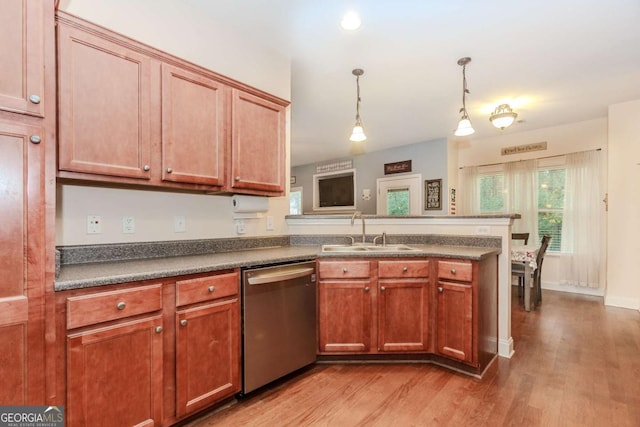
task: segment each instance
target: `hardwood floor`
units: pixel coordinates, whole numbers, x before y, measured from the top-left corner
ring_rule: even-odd
[[[514,358],[509,359],[499,358],[480,381],[430,364],[318,364],[294,378],[268,388],[214,413],[204,415],[190,423],[189,427],[222,426],[476,426],[512,425],[517,426],[640,426],[640,312],[632,310],[604,307],[602,298],[549,291],[543,291],[543,305],[533,312],[526,313],[514,297],[512,315],[512,332],[516,345]]]

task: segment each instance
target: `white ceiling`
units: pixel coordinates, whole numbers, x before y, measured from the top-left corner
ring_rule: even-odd
[[[542,0],[538,1],[466,0],[190,0],[193,6],[226,22],[245,35],[289,55],[292,61],[291,118],[292,165],[308,164],[350,155],[349,135],[355,119],[356,82],[351,69],[362,68],[366,71],[361,78],[361,116],[367,137],[366,152],[453,136],[462,102],[462,68],[456,64],[459,58],[469,56],[473,60],[467,67],[468,89],[467,108],[476,132],[470,139],[494,136],[501,132],[490,124],[488,117],[497,104],[507,100],[519,115],[517,124],[503,131],[504,135],[607,116],[608,105],[640,98],[640,0]],[[364,22],[360,30],[348,32],[339,27],[340,18],[347,10],[356,10]]]

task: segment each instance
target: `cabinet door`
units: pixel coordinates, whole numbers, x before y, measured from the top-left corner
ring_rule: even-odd
[[[325,353],[342,352],[366,352],[370,351],[371,337],[371,281],[367,280],[351,281],[319,281],[319,341],[320,351]]]
[[[44,141],[43,129],[0,122],[0,214],[2,221],[0,228],[0,333],[0,405],[26,405],[44,401],[44,323],[41,309],[43,296],[45,251],[43,236],[44,225],[44,145],[51,141]],[[43,139],[38,145],[29,141],[33,137]]]
[[[224,182],[225,138],[225,95],[226,87],[219,82],[163,63],[162,73],[162,179],[168,181],[203,184],[215,186],[222,186]]]
[[[177,415],[180,417],[240,391],[240,331],[238,298],[194,308],[177,311],[176,318],[176,390]]]
[[[427,351],[428,323],[428,300],[427,291],[429,282],[425,279],[388,279],[379,281],[378,308],[378,351]]]
[[[47,2],[27,0],[3,0],[0,16],[0,67],[2,74],[0,81],[0,109],[10,111],[29,114],[42,117],[44,110],[44,39],[43,35],[44,27],[44,8]]]
[[[440,281],[438,285],[437,310],[437,349],[440,354],[469,363],[473,363],[473,299],[472,285]]]
[[[162,418],[162,371],[163,357],[161,316],[154,316],[70,335],[67,339],[67,421],[70,426],[127,426],[160,425]]]
[[[119,44],[69,26],[59,21],[58,28],[59,136],[59,170],[112,176],[145,179],[150,179],[150,59]]]
[[[244,190],[255,190],[259,193],[268,192],[279,195],[283,193],[285,188],[285,107],[239,90],[235,89],[232,92],[232,153],[231,188],[237,192]]]

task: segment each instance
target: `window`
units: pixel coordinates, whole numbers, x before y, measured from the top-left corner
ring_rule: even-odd
[[[535,245],[540,243],[542,234],[552,236],[548,251],[560,252],[562,245],[562,231],[565,194],[566,172],[565,168],[561,166],[545,166],[537,169],[537,192],[535,196],[537,200],[536,212],[537,218],[538,238],[530,239],[529,244]],[[505,213],[511,210],[507,206],[514,206],[514,201],[509,199],[506,182],[505,172],[493,169],[478,174],[476,183],[479,198],[480,212],[484,214],[497,213]],[[517,181],[520,177],[512,175],[511,180]]]
[[[563,216],[565,193],[566,172],[564,168],[558,168],[554,169],[546,169],[538,171],[538,232],[539,236],[546,235],[550,235],[552,238],[549,245],[548,251],[560,251],[561,247]]]
[[[290,189],[290,215],[302,215],[302,195],[303,187],[296,187]]]
[[[407,215],[410,213],[409,208],[409,196],[410,198],[409,188],[402,188],[398,189],[391,189],[387,190],[386,194],[387,200],[387,215]]]

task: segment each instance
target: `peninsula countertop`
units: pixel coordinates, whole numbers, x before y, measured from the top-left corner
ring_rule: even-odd
[[[66,265],[62,266],[54,285],[54,291],[61,291],[153,279],[159,279],[190,274],[203,273],[236,268],[242,268],[281,263],[311,260],[318,258],[340,258],[355,257],[362,258],[373,257],[377,258],[434,257],[480,260],[488,256],[500,254],[500,248],[489,247],[439,245],[418,245],[413,245],[417,250],[409,252],[380,253],[376,252],[364,253],[360,252],[350,253],[322,252],[322,247],[318,245],[298,245],[250,249],[194,255],[165,257],[120,261],[98,262]]]

